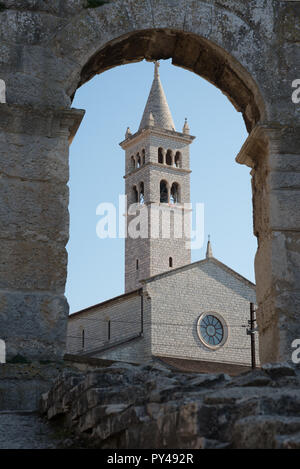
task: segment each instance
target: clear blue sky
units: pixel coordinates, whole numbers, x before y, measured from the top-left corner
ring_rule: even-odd
[[[124,152],[118,144],[123,140],[128,125],[134,134],[139,125],[153,79],[153,63],[143,62],[114,68],[94,78],[78,90],[73,103],[73,107],[87,110],[86,114],[70,150],[70,239],[67,247],[69,256],[66,295],[70,304],[70,313],[124,293],[124,239],[99,239],[96,234],[96,225],[100,218],[96,214],[96,208],[100,202],[113,202],[117,207],[119,194],[124,194]],[[193,204],[200,202],[205,203],[205,239],[210,233],[214,256],[244,276],[254,281],[254,257],[257,244],[253,232],[250,169],[236,163],[235,158],[247,136],[242,116],[219,90],[195,74],[171,65],[171,61],[161,61],[160,72],[161,79],[177,130],[181,131],[186,116],[192,133],[197,138],[191,146],[191,200]],[[192,261],[205,258],[206,242],[202,249],[192,251]]]

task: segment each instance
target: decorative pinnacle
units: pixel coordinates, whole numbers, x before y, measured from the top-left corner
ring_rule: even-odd
[[[209,259],[207,258],[212,258],[213,256],[212,248],[210,240],[210,236],[209,234],[208,239],[206,254],[206,258]]]
[[[155,67],[154,74],[155,78],[158,78],[159,76],[159,68],[160,64],[159,61],[155,61],[154,64],[155,62]]]
[[[185,118],[185,120],[183,128],[183,133],[188,134],[189,134],[190,130],[187,120],[187,118]]]
[[[129,127],[128,126],[125,134],[125,137],[126,139],[132,135],[132,134]]]
[[[149,120],[148,122],[149,126],[154,126],[155,120],[154,122],[154,118],[152,112],[150,112],[149,116]]]

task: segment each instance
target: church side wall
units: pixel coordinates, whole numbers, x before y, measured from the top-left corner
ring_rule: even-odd
[[[138,362],[147,360],[147,356],[150,356],[150,333],[144,327],[144,333],[141,334],[143,328],[141,322],[142,318],[148,318],[150,312],[150,308],[143,298],[143,316],[141,312],[142,306],[142,300],[139,292],[134,292],[133,294],[122,298],[106,302],[83,312],[70,317],[68,323],[67,348],[67,353],[78,355],[88,354],[92,357],[115,360],[122,360],[132,362]],[[84,348],[83,345],[83,330],[84,332]]]
[[[143,331],[143,335],[139,338],[130,342],[122,344],[111,349],[98,354],[93,355],[97,358],[112,360],[117,360],[134,363],[140,363],[145,362],[151,358],[151,304],[150,299],[144,298],[144,309],[143,313],[144,317]]]
[[[255,302],[255,290],[222,269],[211,261],[204,264],[176,272],[165,277],[158,278],[146,284],[148,293],[151,298],[152,310],[152,355],[174,357],[185,359],[192,359],[222,363],[245,365],[251,365],[250,337],[246,333],[249,317],[249,302]],[[224,345],[216,350],[211,350],[200,341],[197,331],[197,323],[200,315],[206,312],[214,312],[222,316],[226,324],[228,332],[228,337]],[[258,355],[258,340],[257,342],[257,357]]]

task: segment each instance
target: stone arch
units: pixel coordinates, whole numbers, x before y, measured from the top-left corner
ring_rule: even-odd
[[[247,69],[245,64],[253,66],[237,54],[233,55],[234,48],[234,37],[239,37],[241,28],[243,28],[245,41],[253,43],[253,29],[249,21],[235,11],[228,13],[224,8],[218,7],[220,25],[226,18],[226,27],[220,34],[211,30],[211,16],[213,8],[201,1],[186,0],[185,5],[186,15],[190,15],[189,25],[182,14],[183,4],[175,5],[165,0],[159,2],[159,15],[154,10],[151,4],[145,0],[131,1],[125,4],[117,0],[112,4],[89,10],[74,19],[56,35],[52,42],[54,50],[79,66],[65,90],[72,100],[78,88],[98,74],[116,66],[145,59],[149,61],[172,58],[172,63],[195,73],[207,80],[218,88],[227,96],[238,112],[242,113],[248,133],[252,131],[260,120],[266,117],[266,108],[261,92],[261,87],[257,83],[258,76],[253,69]],[[78,29],[82,31],[78,47]],[[260,54],[259,46],[256,54]],[[170,190],[168,186],[168,199]],[[192,18],[196,18],[195,23]]]
[[[160,0],[156,8],[145,0],[132,0],[125,4],[119,0],[98,8],[88,9],[76,16],[54,36],[50,44],[55,54],[79,65],[66,83],[65,91],[70,97],[74,96],[76,89],[94,76],[116,66],[145,59],[150,61],[171,58],[173,64],[194,72],[209,81],[221,90],[227,96],[238,111],[242,112],[249,132],[257,122],[265,117],[265,105],[261,94],[263,82],[257,84],[258,74],[255,68],[255,62],[250,60],[248,46],[252,44],[251,54],[260,54],[258,39],[266,38],[269,28],[253,27],[253,20],[237,8],[225,8],[219,5],[208,5],[204,2],[191,0],[181,1],[176,5],[165,0]],[[237,45],[236,38],[241,36],[241,30],[244,43]],[[226,28],[217,29],[224,21],[226,22]],[[215,29],[211,23],[215,15]],[[242,49],[247,50],[247,61]],[[264,14],[270,18],[266,10]]]
[[[172,58],[173,64],[194,72],[219,88],[243,115],[250,136],[238,156],[238,161],[252,168],[253,184],[254,228],[259,244],[256,260],[258,287],[259,315],[261,362],[290,358],[292,338],[300,336],[299,260],[293,257],[294,247],[300,240],[299,185],[294,181],[293,196],[288,198],[281,189],[286,179],[275,174],[276,168],[285,171],[287,165],[297,171],[295,155],[299,154],[299,118],[291,101],[287,84],[294,79],[294,61],[298,32],[286,9],[297,8],[296,2],[279,2],[275,0],[264,0],[252,8],[245,1],[159,0],[116,0],[95,8],[85,8],[82,1],[68,0],[47,5],[22,6],[22,14],[30,17],[25,28],[17,5],[0,13],[3,26],[1,33],[5,38],[9,61],[1,63],[1,76],[6,82],[7,104],[1,104],[1,128],[10,139],[3,171],[6,186],[12,185],[11,176],[30,181],[34,179],[41,182],[28,206],[26,220],[21,217],[22,205],[10,214],[9,230],[4,226],[2,248],[7,257],[2,264],[1,275],[5,323],[1,324],[10,357],[17,351],[29,357],[61,358],[64,348],[68,306],[63,295],[66,275],[66,246],[68,235],[68,222],[66,184],[68,168],[60,163],[68,160],[67,140],[72,141],[83,115],[82,111],[70,109],[72,98],[79,87],[96,75],[118,65],[140,61]],[[24,316],[27,288],[34,306],[29,328],[26,321],[18,321],[17,311]],[[59,206],[60,217],[47,217],[47,222],[36,214],[50,212],[59,199],[64,201],[64,208]],[[32,244],[24,249],[22,243],[29,243],[26,233],[32,233],[32,219],[37,240],[46,238],[51,244],[29,240]],[[41,196],[50,179],[59,182],[46,201]],[[13,246],[10,252],[18,252],[18,276],[14,275],[16,258],[7,251],[7,239]],[[58,170],[51,166],[49,155],[59,154]],[[22,44],[22,60],[16,60],[16,44]],[[37,261],[25,256],[34,249],[40,254]],[[22,138],[22,145],[16,145],[10,134]],[[32,164],[24,166],[24,155],[30,155]],[[47,145],[37,143],[36,135],[47,140]],[[8,165],[11,155],[16,159],[13,168]],[[22,236],[16,241],[15,226]],[[279,50],[288,52],[278,60]],[[48,259],[56,259],[55,267],[49,264]]]
[[[170,203],[175,204],[179,203],[181,202],[180,197],[180,185],[176,182],[174,182],[171,187],[170,192]]]
[[[130,160],[131,164],[131,170],[134,170],[136,167],[136,161],[134,156],[132,155]]]
[[[145,149],[142,149],[142,153],[141,151],[142,157],[142,165],[145,165],[146,159],[146,154]]]
[[[142,182],[144,181],[140,182],[139,187],[139,202],[140,204],[144,204],[145,200],[145,193],[144,186],[144,182]]]
[[[163,164],[164,162],[164,152],[163,148],[159,147],[161,148],[158,148],[158,163]]]
[[[138,189],[136,185],[135,184],[132,188],[132,203],[138,203],[139,201],[139,193]]]
[[[172,150],[168,149],[166,153],[166,165],[171,166],[173,166],[173,154]]]
[[[169,203],[169,185],[167,181],[165,180],[161,180],[160,183],[160,202],[163,203]]]
[[[174,160],[174,166],[178,168],[181,168],[182,166],[182,155],[180,151],[176,151],[175,157]]]

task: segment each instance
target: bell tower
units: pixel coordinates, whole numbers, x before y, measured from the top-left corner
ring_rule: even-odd
[[[159,63],[155,61],[154,79],[138,131],[134,134],[127,128],[125,140],[119,144],[125,151],[125,193],[127,197],[127,236],[125,242],[125,293],[140,287],[140,281],[165,271],[191,263],[191,255],[189,246],[190,232],[190,160],[189,147],[195,137],[190,135],[188,123],[185,121],[182,132],[176,132],[172,117],[160,79],[159,72]]]

